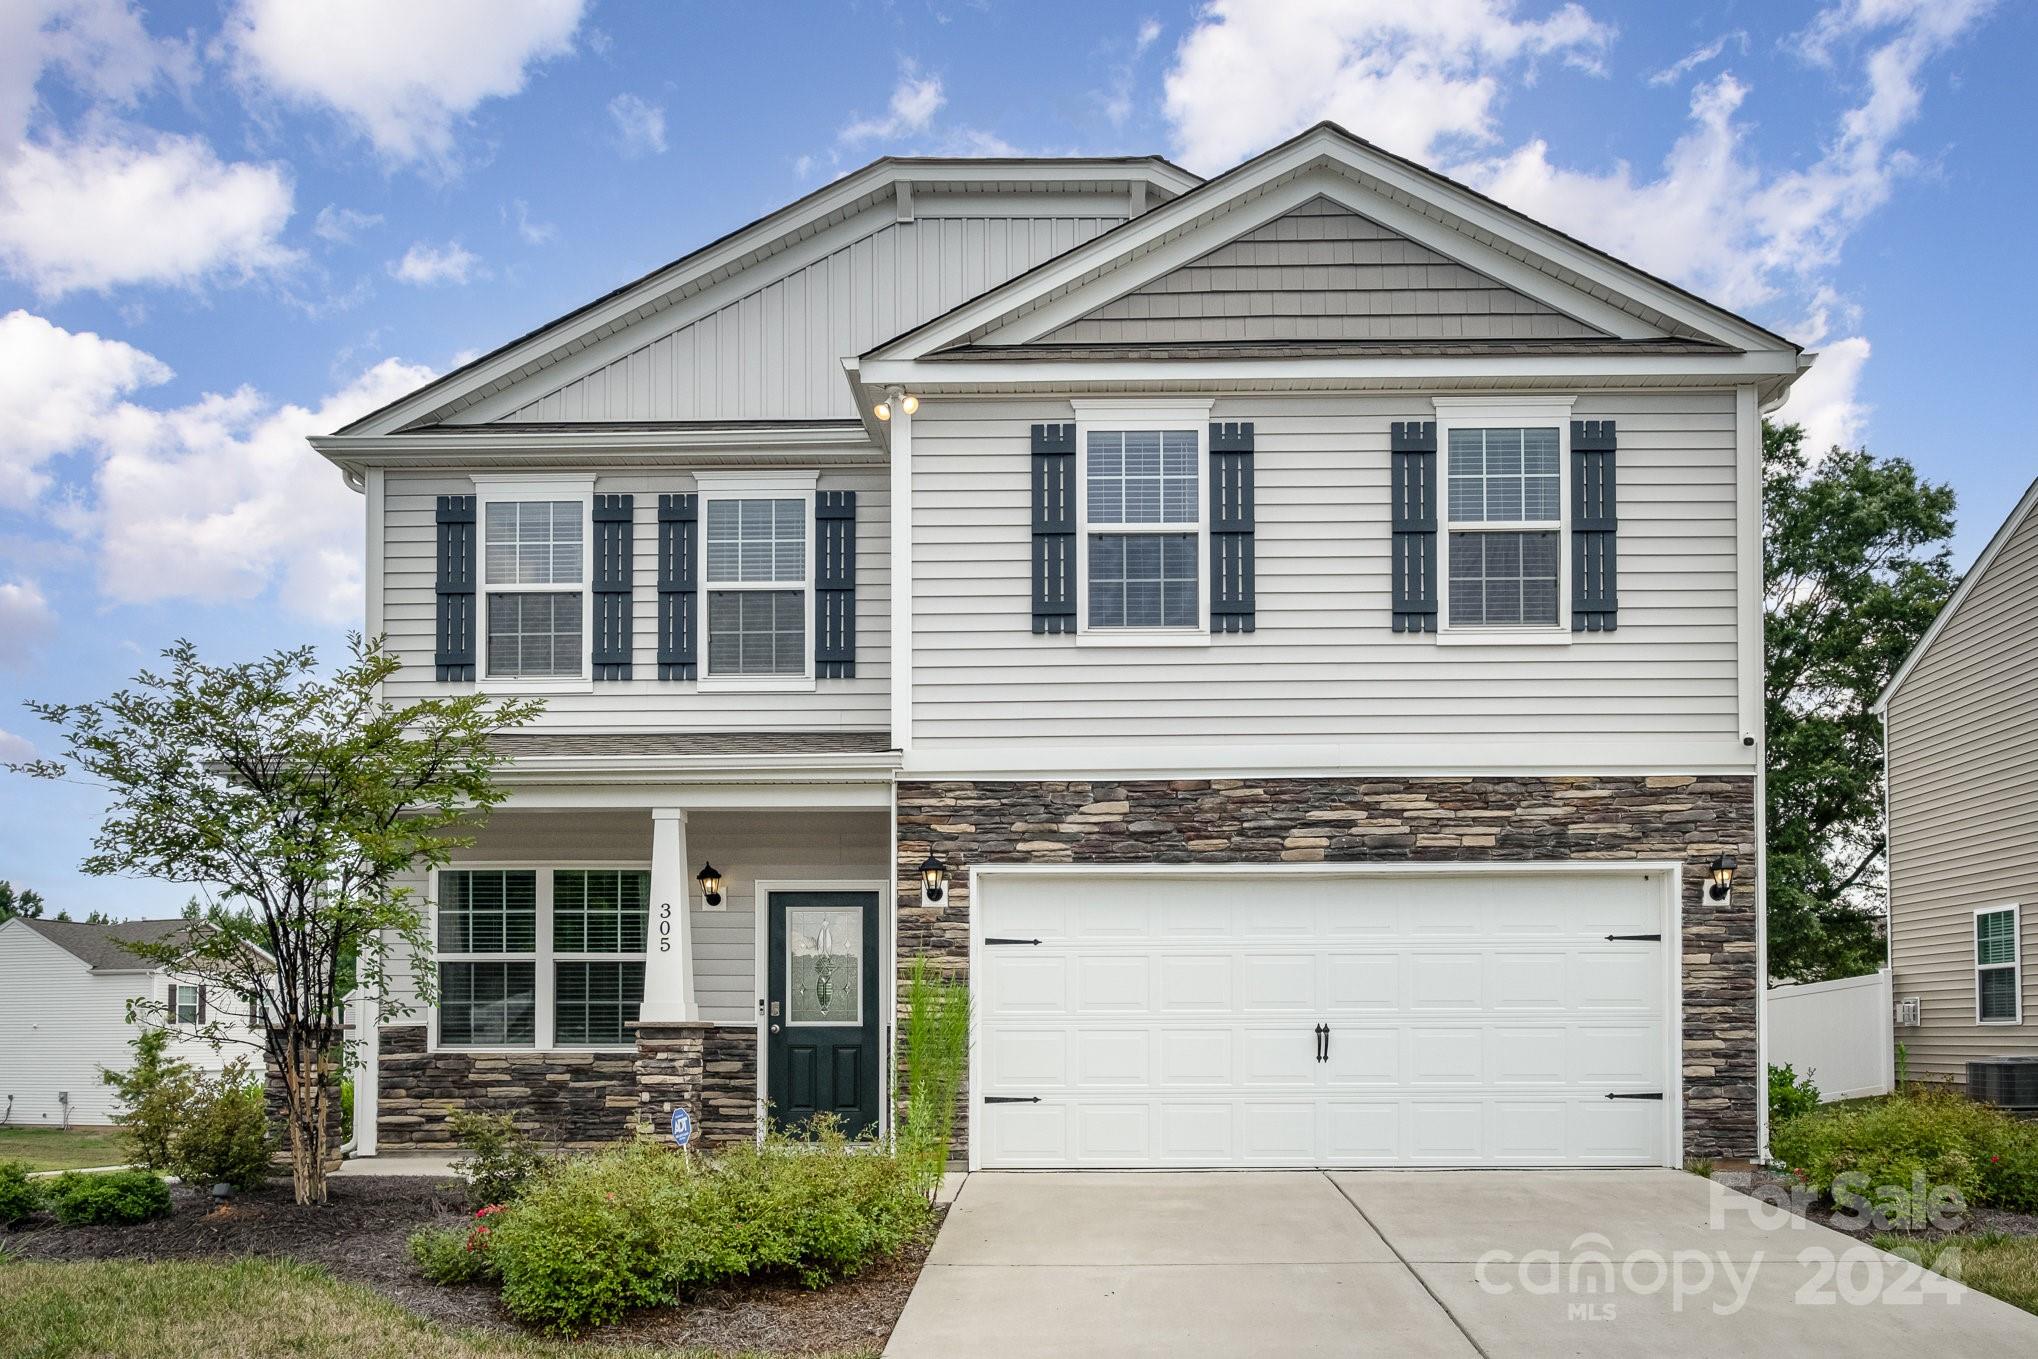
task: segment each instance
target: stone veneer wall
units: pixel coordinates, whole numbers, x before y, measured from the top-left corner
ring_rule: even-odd
[[[928,955],[953,974],[968,970],[969,867],[994,863],[1456,862],[1683,859],[1683,1064],[1686,1155],[1746,1157],[1756,1153],[1758,1103],[1765,1088],[1757,1053],[1757,919],[1754,778],[1681,776],[1201,779],[1119,781],[901,782],[897,807],[898,962],[902,975],[915,956]],[[1723,850],[1738,856],[1740,880],[1728,902],[1713,902],[1705,892],[1710,861]],[[951,867],[952,884],[942,903],[924,903],[916,870],[931,849]]]
[[[385,1026],[381,1032],[378,1143],[383,1147],[450,1144],[453,1140],[446,1119],[454,1109],[508,1114],[527,1132],[544,1141],[583,1146],[610,1142],[632,1130],[640,1107],[636,1051],[495,1053],[427,1052],[424,1025]],[[704,1145],[755,1135],[756,1036],[750,1028],[716,1026],[708,1031],[700,1124]]]

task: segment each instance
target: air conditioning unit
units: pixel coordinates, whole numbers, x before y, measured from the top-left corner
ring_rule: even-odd
[[[1966,1063],[1967,1092],[1970,1099],[2013,1109],[2038,1109],[2038,1056],[2002,1056]]]
[[[1900,1027],[1916,1027],[1922,1024],[1921,998],[1913,996],[1901,998],[1895,1006],[1894,1023]]]

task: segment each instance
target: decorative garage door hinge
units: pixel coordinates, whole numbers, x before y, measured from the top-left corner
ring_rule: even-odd
[[[1660,1101],[1664,1099],[1663,1092],[1623,1092],[1607,1093],[1606,1098],[1610,1100],[1647,1100]]]
[[[998,937],[989,937],[982,941],[987,946],[1016,945],[1039,945],[1041,941],[1037,938],[1033,939]]]
[[[1660,933],[1644,933],[1642,934],[1610,934],[1604,937],[1609,941],[1661,941],[1663,937]]]
[[[1006,1096],[984,1095],[983,1102],[987,1104],[1040,1103],[1040,1097],[1036,1096],[1023,1097],[1017,1096]]]

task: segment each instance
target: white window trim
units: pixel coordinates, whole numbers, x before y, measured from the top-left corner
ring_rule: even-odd
[[[1101,647],[1197,647],[1210,645],[1210,537],[1209,514],[1210,476],[1209,424],[1213,398],[1147,398],[1132,400],[1073,400],[1076,423],[1076,506],[1075,585],[1077,605],[1077,645]],[[1092,628],[1089,619],[1088,563],[1091,528],[1088,516],[1087,449],[1090,430],[1179,429],[1186,423],[1196,436],[1198,475],[1196,509],[1198,623],[1192,627]],[[1098,525],[1098,533],[1179,534],[1192,527],[1181,522],[1146,525]]]
[[[561,961],[644,961],[648,964],[648,953],[557,953],[551,948],[555,871],[650,871],[650,861],[599,861],[577,862],[493,860],[457,863],[431,869],[427,875],[427,924],[433,944],[432,963],[436,983],[439,963],[531,961],[534,965],[534,1036],[531,1045],[485,1045],[441,1044],[438,1001],[426,1007],[428,1051],[487,1054],[525,1054],[555,1052],[612,1052],[632,1050],[634,1043],[627,1039],[620,1045],[561,1044],[554,1042],[556,991],[553,963]],[[536,875],[536,951],[509,953],[440,952],[437,945],[441,872],[531,871]]]
[[[1571,612],[1571,458],[1570,429],[1575,396],[1496,398],[1433,398],[1437,419],[1438,471],[1436,481],[1438,532],[1437,572],[1439,645],[1568,646],[1572,641]],[[1452,428],[1543,427],[1554,425],[1559,433],[1559,515],[1555,521],[1454,521],[1450,515],[1449,480],[1449,438]],[[1453,626],[1450,617],[1450,535],[1454,531],[1546,531],[1554,528],[1558,535],[1556,624],[1499,626],[1468,624]]]
[[[2023,1024],[2023,983],[2021,963],[2021,911],[2019,903],[2010,902],[1975,908],[1970,929],[1970,944],[1973,954],[1975,1024],[1993,1027]],[[1978,930],[1980,917],[2004,913],[2011,915],[2012,960],[2008,963],[1984,964],[1980,961]],[[2010,1018],[1984,1019],[1981,1012],[1981,976],[1984,971],[1998,971],[2007,969],[2012,972],[2015,1015]]]
[[[510,694],[561,694],[593,692],[592,651],[595,628],[592,615],[593,509],[595,477],[591,475],[554,474],[476,475],[472,479],[476,492],[476,684],[481,691]],[[489,598],[491,594],[570,593],[570,586],[489,585],[487,566],[487,506],[493,502],[538,501],[578,500],[581,504],[583,554],[579,586],[583,645],[579,677],[492,677],[488,674],[489,646]]]
[[[197,1027],[200,1023],[197,995],[200,988],[196,984],[173,982],[166,983],[166,1006],[168,1027]],[[193,1018],[187,1021],[181,1018],[179,1008],[180,992],[188,992],[192,995]]]
[[[698,472],[694,475],[699,498],[696,540],[696,579],[699,583],[697,692],[709,693],[815,692],[815,570],[817,546],[814,518],[818,471],[792,471]],[[709,668],[709,593],[716,590],[784,591],[792,582],[711,582],[707,572],[708,506],[713,499],[799,499],[803,502],[804,570],[801,586],[803,601],[804,670],[800,676],[713,675]]]

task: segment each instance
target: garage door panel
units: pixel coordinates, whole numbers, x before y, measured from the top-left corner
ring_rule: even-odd
[[[1041,1101],[983,1106],[974,1140],[987,1166],[1661,1165],[1668,1135],[1664,1102],[1605,1098],[1609,1092],[1658,1093],[1673,1078],[1663,942],[1607,939],[1608,934],[1667,934],[1662,879],[1638,874],[1274,875],[1249,886],[1234,876],[995,877],[978,888],[981,933],[1041,942],[981,950],[978,1071],[984,1092]]]

